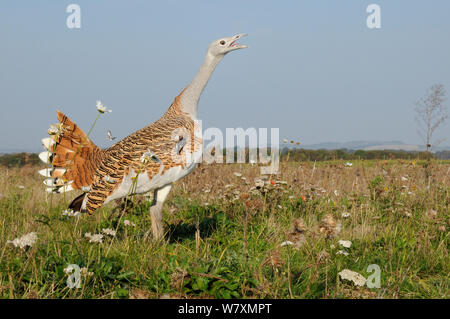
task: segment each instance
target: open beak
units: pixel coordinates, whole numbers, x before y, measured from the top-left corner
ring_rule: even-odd
[[[241,44],[236,42],[236,41],[245,36],[247,36],[247,34],[243,33],[234,36],[230,38],[230,42],[228,46],[229,47],[229,51],[245,48],[249,47],[246,45]]]

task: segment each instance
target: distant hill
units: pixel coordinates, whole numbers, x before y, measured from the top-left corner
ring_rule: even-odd
[[[379,145],[369,146],[363,149],[366,150],[394,150],[413,151],[421,151],[425,150],[422,148],[418,145],[398,144],[381,144],[383,145]]]
[[[425,150],[425,146],[410,144],[406,144],[400,141],[351,141],[343,143],[333,142],[328,142],[313,144],[300,145],[301,148],[308,149],[317,150],[321,149],[330,150],[342,149],[355,150],[393,150],[416,151],[421,151]],[[450,150],[450,146],[439,146],[432,151],[441,151]]]
[[[280,143],[280,149],[288,148],[291,149],[324,150],[347,150],[351,151],[362,150],[366,151],[385,150],[405,151],[416,152],[425,151],[425,146],[413,144],[406,144],[401,141],[396,140],[390,141],[383,141],[375,140],[373,141],[359,140],[344,142],[343,143],[337,142],[325,142],[314,144],[303,144],[297,145],[289,143]],[[37,147],[36,149],[0,149],[0,154],[34,153],[40,153],[45,149]],[[450,151],[450,145],[448,145],[435,147],[431,152],[443,152]]]

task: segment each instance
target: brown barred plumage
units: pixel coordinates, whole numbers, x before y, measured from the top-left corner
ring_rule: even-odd
[[[196,139],[197,143],[194,143],[194,122],[188,114],[182,112],[180,102],[180,97],[183,91],[174,101],[167,111],[159,120],[148,126],[135,132],[114,145],[108,149],[104,151],[104,156],[96,170],[90,192],[87,196],[86,203],[86,212],[92,213],[105,203],[104,202],[117,188],[120,184],[125,176],[129,174],[132,169],[135,172],[141,171],[141,174],[147,174],[150,179],[159,173],[160,164],[151,161],[144,166],[140,159],[146,151],[150,149],[161,161],[164,165],[164,169],[162,173],[175,166],[183,166],[183,163],[179,163],[176,159],[171,156],[171,151],[175,146],[178,141],[172,140],[172,132],[178,128],[183,128],[187,129],[191,138],[191,150],[198,149],[200,141]],[[109,176],[110,180],[105,179],[104,176]]]

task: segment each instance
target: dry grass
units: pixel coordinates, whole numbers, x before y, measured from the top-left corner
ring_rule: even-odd
[[[1,169],[0,177],[0,296],[11,298],[115,298],[119,297],[144,298],[172,297],[191,298],[225,297],[274,298],[448,298],[449,284],[449,176],[450,166],[448,162],[433,162],[431,178],[426,186],[423,165],[407,161],[353,161],[353,167],[346,167],[343,161],[321,163],[282,163],[280,174],[260,181],[259,168],[244,164],[201,166],[190,175],[175,185],[165,205],[166,243],[154,243],[146,235],[150,227],[148,198],[137,197],[124,209],[114,209],[115,204],[109,204],[94,215],[77,218],[62,216],[62,211],[76,194],[46,195],[36,167],[16,169]],[[367,277],[366,267],[375,263],[381,267],[381,289],[358,288],[339,280],[337,273],[346,267]],[[71,289],[66,286],[67,275],[63,272],[68,264],[76,264],[92,273],[83,275],[81,289]],[[6,242],[29,232],[37,232],[39,241],[32,247],[21,250]],[[117,230],[116,237],[105,236],[102,243],[89,243],[84,234],[101,232],[105,227]],[[352,248],[344,249],[337,242],[342,239],[351,240]],[[289,241],[293,245],[280,246],[283,241]],[[124,225],[125,219],[136,226]],[[348,255],[340,254],[343,249]]]

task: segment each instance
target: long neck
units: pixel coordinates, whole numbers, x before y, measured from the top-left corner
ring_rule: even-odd
[[[206,57],[199,71],[192,81],[185,89],[181,97],[181,103],[183,111],[189,113],[193,118],[197,118],[198,102],[203,91],[216,66],[220,61],[222,57],[217,57],[210,55],[212,54],[207,53]]]

